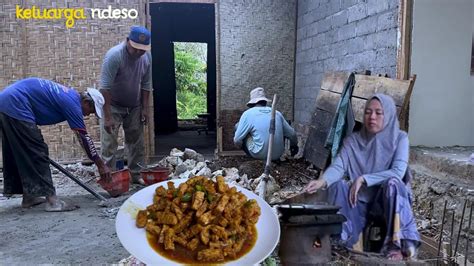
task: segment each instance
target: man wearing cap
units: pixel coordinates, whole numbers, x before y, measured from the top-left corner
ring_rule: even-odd
[[[49,150],[37,125],[51,125],[62,122],[67,121],[70,127],[77,135],[89,158],[97,165],[101,178],[110,178],[110,171],[98,154],[91,139],[87,133],[83,117],[95,113],[100,118],[102,114],[103,98],[98,90],[89,88],[86,92],[79,93],[73,89],[51,81],[39,78],[27,78],[16,82],[5,88],[0,94],[0,130],[2,138],[4,189],[4,194],[8,195],[17,194],[23,194],[22,207],[28,208],[46,201],[45,211],[66,211],[73,210],[77,207],[68,204],[62,200],[58,199],[52,180],[49,164]]]
[[[250,94],[250,101],[246,104],[250,109],[246,110],[241,116],[239,121],[236,125],[236,130],[234,136],[234,143],[242,148],[248,155],[257,159],[265,160],[267,156],[269,144],[269,132],[271,116],[271,107],[266,106],[270,101],[266,96],[263,88],[259,87],[252,90]],[[290,139],[292,155],[296,154],[297,150],[297,139],[295,131],[288,123],[280,112],[276,110],[275,117],[275,127],[274,140],[272,150],[271,160],[279,160],[285,149],[284,138]]]
[[[121,124],[125,135],[125,144],[127,152],[127,156],[128,166],[132,174],[132,179],[133,183],[145,184],[140,177],[140,169],[137,163],[143,163],[144,159],[144,150],[143,127],[148,121],[147,109],[150,91],[152,91],[151,74],[151,55],[149,51],[151,48],[150,40],[151,36],[150,32],[145,28],[140,26],[133,26],[129,35],[124,42],[110,49],[106,54],[102,65],[100,87],[102,93],[105,99],[104,112],[104,118],[101,122],[101,155],[109,167],[115,168],[116,158],[118,131]]]

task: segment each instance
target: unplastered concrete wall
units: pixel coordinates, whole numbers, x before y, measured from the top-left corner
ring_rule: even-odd
[[[116,1],[100,0],[96,1],[82,0],[72,0],[52,1],[42,0],[28,1],[8,0],[0,2],[0,91],[6,86],[20,79],[32,76],[49,79],[81,91],[85,90],[89,86],[99,86],[100,69],[103,57],[108,49],[124,40],[128,34],[131,26],[137,24],[144,24],[145,18],[145,0],[126,0]],[[85,155],[76,138],[65,122],[57,125],[41,127],[44,138],[49,147],[51,157],[58,160],[78,159]],[[39,9],[48,8],[84,8],[87,19],[83,20],[75,20],[75,24],[71,29],[66,28],[64,19],[58,20],[24,20],[16,18],[16,4],[23,8],[30,8],[34,6]],[[136,9],[139,15],[137,19],[92,19],[88,8],[96,8],[105,9],[110,6],[114,9],[119,8]],[[94,141],[99,142],[98,119],[90,117],[85,119],[88,131]]]
[[[249,99],[249,94],[252,89],[259,86],[265,88],[267,97],[271,98],[275,93],[279,95],[278,109],[290,120],[293,116],[293,83],[295,44],[296,0],[261,0],[257,1],[243,0],[223,0],[218,2],[219,36],[218,44],[220,67],[218,71],[220,78],[219,114],[218,125],[223,131],[222,140],[223,150],[234,150],[232,139],[235,124],[244,110]]]
[[[470,74],[472,36],[474,27],[473,18],[474,3],[470,0],[455,0],[451,1],[439,0],[414,0],[411,69],[411,73],[417,73],[417,78],[411,99],[410,110],[410,140],[412,145],[441,146],[461,145],[466,146],[474,146],[474,78]]]
[[[394,79],[396,75],[397,41],[399,0],[351,0],[337,1],[315,0],[299,0],[298,4],[297,37],[296,56],[294,113],[296,122],[298,126],[298,131],[305,133],[315,109],[315,100],[318,94],[324,72],[339,71],[356,71],[369,70],[374,74],[387,74]]]

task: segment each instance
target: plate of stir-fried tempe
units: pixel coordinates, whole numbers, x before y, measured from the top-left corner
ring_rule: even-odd
[[[119,211],[116,218],[116,228],[117,234],[123,246],[135,257],[146,264],[155,265],[197,264],[206,265],[214,264],[237,265],[254,265],[267,258],[277,245],[280,234],[280,228],[277,215],[265,201],[252,192],[243,188],[227,184],[221,175],[213,179],[201,176],[197,176],[187,179],[177,179],[161,182],[147,187],[137,192],[124,202]]]

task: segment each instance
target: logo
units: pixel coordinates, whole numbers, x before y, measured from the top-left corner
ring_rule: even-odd
[[[18,5],[16,5],[16,19],[42,19],[53,20],[66,19],[66,28],[69,28],[73,27],[75,23],[75,19],[86,19],[83,8],[60,8],[40,9],[35,6],[31,8],[27,9],[28,8],[22,8]]]
[[[140,34],[138,38],[140,42],[144,42],[147,38],[146,38],[145,34]]]
[[[75,20],[83,20],[87,19],[86,12],[87,9],[83,8],[40,8],[33,6],[30,8],[24,8],[19,5],[16,5],[15,15],[17,19],[30,20],[60,20],[64,19],[66,28],[72,28],[75,24]],[[109,5],[107,9],[92,8],[88,9],[90,14],[90,18],[95,19],[136,19],[138,16],[138,11],[135,9],[128,9],[124,8],[120,9],[114,9]]]
[[[119,18],[126,19],[136,19],[138,16],[138,11],[135,9],[128,9],[124,8],[120,9],[114,9],[109,5],[107,9],[103,9],[93,8],[90,9],[93,20],[97,14],[98,19],[121,19]]]

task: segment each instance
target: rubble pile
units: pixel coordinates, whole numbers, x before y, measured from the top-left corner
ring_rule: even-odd
[[[79,162],[78,163],[70,164],[65,165],[64,168],[72,174],[83,181],[86,182],[94,178],[95,177],[99,178],[96,165],[87,166]],[[57,169],[52,166],[50,166],[52,177],[56,185],[61,185],[71,183],[75,182],[67,177]]]
[[[253,178],[244,173],[240,173],[238,168],[234,167],[227,168],[225,167],[212,171],[209,166],[211,162],[204,159],[204,156],[191,149],[187,148],[183,151],[175,148],[171,150],[170,155],[164,158],[155,165],[151,165],[150,167],[156,166],[167,167],[170,171],[169,177],[172,179],[187,179],[194,176],[205,176],[214,180],[218,176],[224,176],[225,180],[230,184],[242,187],[254,192],[257,192],[257,187],[261,182],[262,176]],[[282,190],[274,177],[270,176],[266,186],[266,198],[269,203],[274,203],[279,202],[298,193],[302,189],[302,185],[293,186],[285,188]]]

